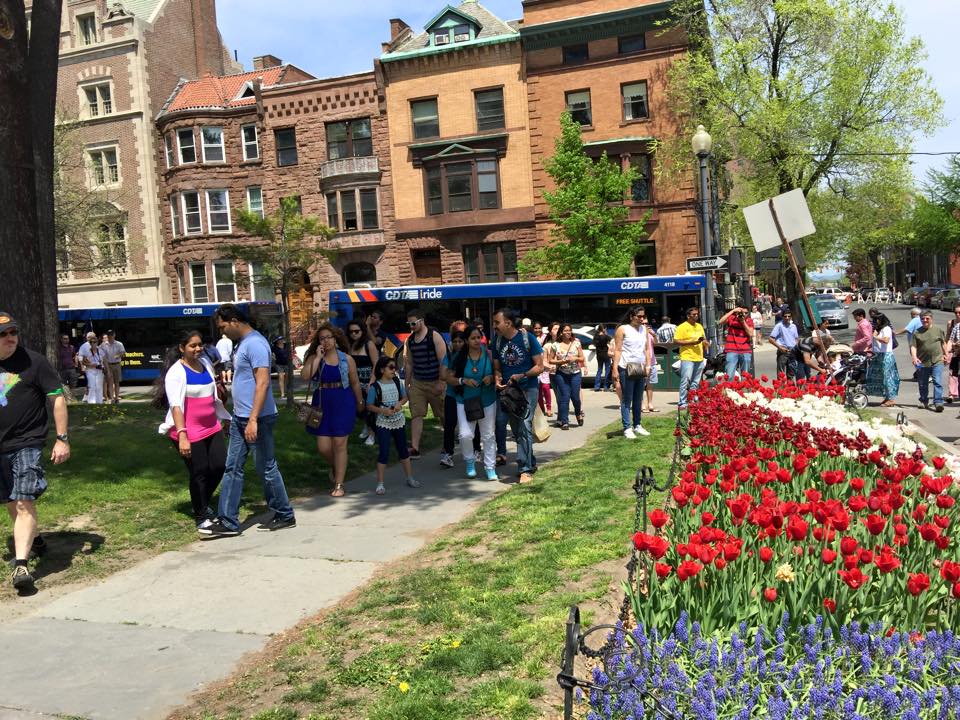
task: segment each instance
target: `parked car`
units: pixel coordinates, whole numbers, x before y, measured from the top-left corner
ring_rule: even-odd
[[[818,295],[812,300],[816,305],[816,309],[822,319],[826,320],[828,328],[833,329],[845,329],[849,327],[849,323],[846,309],[840,300],[830,295]]]
[[[960,302],[960,288],[947,288],[936,294],[932,300],[933,306],[941,310],[952,311]]]
[[[902,295],[902,304],[907,305],[915,305],[916,301],[916,295],[924,289],[920,286],[914,286],[906,290]]]
[[[927,308],[931,307],[931,300],[935,294],[945,288],[937,287],[926,287],[916,294],[916,300],[915,304],[920,307]]]

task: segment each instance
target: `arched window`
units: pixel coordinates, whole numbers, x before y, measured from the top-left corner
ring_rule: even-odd
[[[342,279],[345,287],[350,287],[362,284],[375,286],[377,281],[376,268],[371,263],[365,262],[356,262],[347,265],[343,270],[342,275]]]

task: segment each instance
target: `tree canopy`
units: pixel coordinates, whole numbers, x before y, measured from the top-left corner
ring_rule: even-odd
[[[544,197],[549,207],[549,217],[554,224],[551,242],[526,254],[519,264],[520,273],[525,277],[544,275],[560,278],[587,278],[620,277],[631,274],[631,265],[640,248],[640,242],[646,234],[644,221],[629,222],[630,208],[623,203],[638,175],[634,168],[623,169],[608,159],[605,153],[596,161],[585,154],[579,125],[566,111],[560,117],[561,133],[555,144],[556,152],[545,164],[545,169],[555,183],[555,191],[544,191]]]

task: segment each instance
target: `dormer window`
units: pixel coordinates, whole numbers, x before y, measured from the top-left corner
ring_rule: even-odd
[[[434,45],[438,46],[443,45],[449,44],[450,40],[449,30],[445,29],[444,30],[436,31],[434,33]]]
[[[466,24],[455,26],[453,31],[454,35],[453,42],[462,42],[471,40],[470,33],[470,27]]]
[[[248,81],[241,88],[235,99],[236,100],[255,97],[255,93],[254,91],[252,82]]]
[[[446,46],[451,44],[468,42],[476,38],[481,29],[481,27],[464,14],[457,11],[452,10],[443,13],[426,26],[429,35],[433,46]]]

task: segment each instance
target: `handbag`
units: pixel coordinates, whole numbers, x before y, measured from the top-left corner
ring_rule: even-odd
[[[308,429],[318,430],[322,420],[323,412],[321,407],[312,405],[312,389],[313,385],[311,382],[308,386],[307,393],[304,401],[298,401],[296,404],[298,421]]]
[[[538,405],[535,411],[532,423],[532,432],[535,441],[539,443],[544,442],[550,438],[552,431],[543,410]]]
[[[645,366],[643,363],[632,362],[628,362],[626,366],[626,372],[628,379],[635,380],[645,378],[647,374]]]
[[[482,420],[484,416],[484,409],[481,396],[478,395],[473,397],[465,398],[463,404],[464,412],[468,422],[472,422]]]
[[[503,411],[512,416],[522,418],[525,416],[528,409],[528,401],[525,392],[518,384],[511,382],[500,393],[500,404]]]

